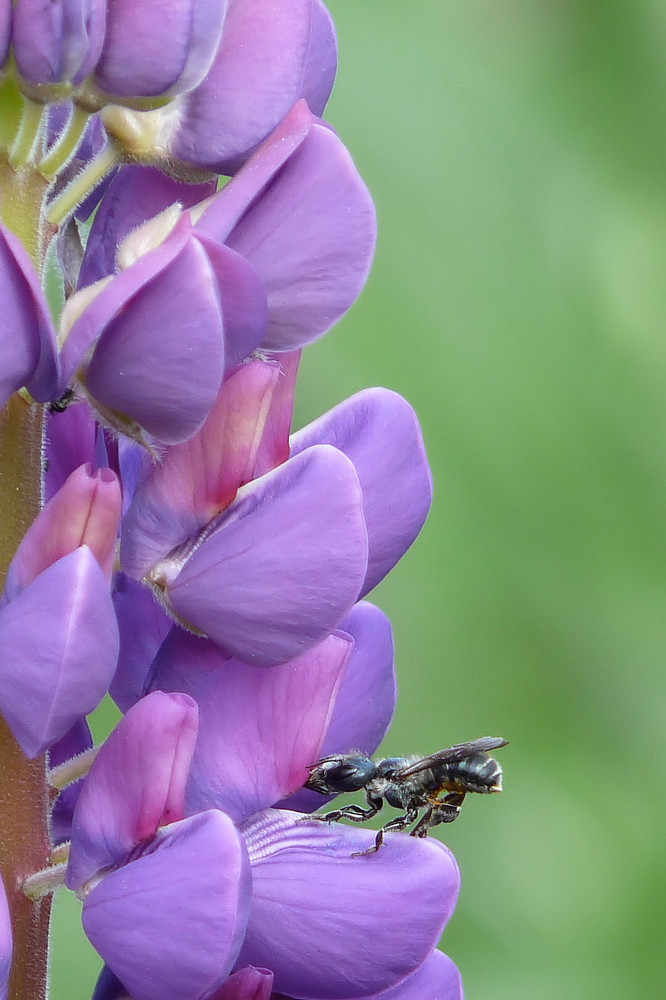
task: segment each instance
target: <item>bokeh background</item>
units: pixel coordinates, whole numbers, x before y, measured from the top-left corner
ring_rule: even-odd
[[[336,331],[305,353],[298,406],[300,424],[364,386],[383,383],[408,397],[420,415],[437,492],[430,519],[417,544],[374,596],[394,622],[400,690],[396,720],[384,746],[388,753],[424,753],[486,733],[506,736],[504,795],[468,801],[459,821],[443,831],[463,870],[460,903],[441,944],[462,969],[468,1000],[653,999],[663,991],[666,876],[664,746],[666,711],[666,138],[666,6],[658,0],[411,0],[328,0],[339,31],[341,69],[328,116],[350,148],[377,202],[381,230],[376,265],[364,296]],[[62,896],[55,911],[52,1000],[89,997],[99,963],[79,933],[77,903]]]

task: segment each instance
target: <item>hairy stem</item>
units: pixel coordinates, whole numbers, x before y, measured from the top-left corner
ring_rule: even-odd
[[[10,908],[14,939],[14,954],[9,990],[9,1000],[45,1000],[47,993],[48,932],[51,900],[49,896],[37,902],[29,901],[21,889],[24,878],[49,864],[47,814],[49,799],[44,756],[32,761],[25,758],[4,720],[0,718],[0,866]],[[28,403],[20,395],[14,395],[0,415],[0,582],[4,579],[10,561],[24,533],[40,509],[43,423],[43,407]]]

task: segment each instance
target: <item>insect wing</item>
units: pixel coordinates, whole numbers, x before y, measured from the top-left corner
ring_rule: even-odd
[[[494,737],[483,737],[476,740],[465,742],[437,752],[429,756],[420,759],[396,772],[396,777],[403,778],[418,773],[435,765],[462,760],[476,752],[487,752],[498,749],[507,745],[508,741],[502,738]]]

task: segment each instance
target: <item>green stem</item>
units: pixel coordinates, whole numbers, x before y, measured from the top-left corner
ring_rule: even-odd
[[[84,134],[90,117],[89,113],[76,105],[73,105],[71,117],[49,153],[41,159],[38,165],[39,172],[49,180],[53,179],[57,174],[67,163],[78,147]]]
[[[49,793],[45,778],[46,770],[44,756],[29,761],[22,753],[6,723],[0,719],[0,867],[8,899],[13,928],[14,950],[8,1000],[45,1000],[47,993],[48,933],[51,901],[49,897],[33,903],[23,894],[22,885],[26,876],[48,865],[50,852],[47,823]],[[43,406],[27,403],[20,395],[14,395],[0,414],[0,525],[0,582],[4,580],[9,563],[22,537],[41,507],[41,483],[43,428]]]
[[[32,162],[35,152],[38,139],[41,133],[42,118],[44,110],[44,105],[36,103],[25,98],[19,129],[9,152],[9,163],[14,169],[19,170]]]
[[[84,169],[61,193],[51,204],[46,214],[47,221],[53,225],[58,226],[73,212],[80,203],[94,188],[120,161],[120,153],[115,143],[109,142],[100,152]]]

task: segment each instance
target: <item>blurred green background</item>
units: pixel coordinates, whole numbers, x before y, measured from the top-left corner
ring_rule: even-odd
[[[441,944],[462,969],[468,1000],[653,999],[662,991],[666,873],[663,744],[666,719],[666,280],[666,5],[660,2],[534,0],[328,0],[339,31],[340,74],[327,115],[351,150],[377,202],[380,233],[375,269],[359,303],[333,333],[305,353],[297,419],[301,424],[363,386],[382,383],[404,394],[419,412],[437,489],[430,519],[416,545],[374,596],[394,622],[400,690],[399,710],[384,749],[393,753],[425,752],[487,733],[506,736],[504,795],[467,801],[461,820],[444,831],[463,871],[460,903]],[[77,929],[77,904],[59,898],[54,936],[52,1000],[87,998],[99,964]]]

